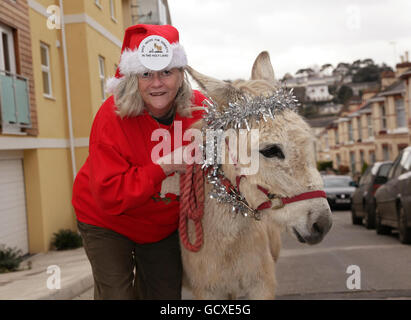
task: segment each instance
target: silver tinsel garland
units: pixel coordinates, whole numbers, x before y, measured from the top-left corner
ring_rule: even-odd
[[[243,195],[233,187],[229,193],[222,181],[222,177],[225,177],[221,165],[221,159],[220,148],[224,131],[231,128],[236,129],[246,129],[250,132],[250,125],[253,120],[259,123],[262,119],[266,122],[269,118],[274,119],[276,115],[286,110],[297,111],[298,101],[293,94],[293,90],[288,91],[284,88],[280,88],[271,95],[267,97],[253,97],[245,95],[239,97],[237,101],[229,102],[227,107],[222,110],[220,110],[218,105],[211,99],[204,102],[207,106],[206,113],[203,118],[205,124],[202,129],[203,136],[207,136],[206,143],[206,147],[200,147],[203,154],[204,163],[202,167],[207,173],[207,180],[213,187],[210,193],[210,197],[215,199],[220,203],[230,204],[235,215],[239,213],[246,217],[250,216],[258,220],[260,219],[260,213],[256,210],[250,207]],[[216,132],[211,139],[206,135],[210,130]]]

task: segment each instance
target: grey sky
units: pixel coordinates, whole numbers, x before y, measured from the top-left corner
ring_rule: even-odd
[[[400,62],[399,56],[406,50],[411,51],[411,0],[309,0],[168,0],[173,25],[179,29],[181,42],[187,52],[189,64],[201,72],[222,79],[248,78],[254,58],[263,50],[269,51],[277,78],[281,78],[287,71],[294,74],[298,69],[328,63],[335,65],[339,62],[352,62],[358,59],[371,58],[378,63],[385,62],[393,67],[396,50],[396,63]],[[395,45],[389,43],[395,40]]]

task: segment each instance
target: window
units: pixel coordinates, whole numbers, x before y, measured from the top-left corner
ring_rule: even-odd
[[[399,98],[395,100],[396,117],[397,121],[397,128],[401,128],[406,127],[406,118],[404,104],[404,100],[401,98]]]
[[[378,176],[387,177],[388,177],[389,172],[392,166],[392,164],[388,163],[390,164],[382,164],[380,168],[379,167]]]
[[[357,118],[357,122],[358,134],[358,139],[361,140],[362,140],[362,129],[361,122],[361,118]]]
[[[324,137],[325,145],[325,149],[329,150],[327,149],[329,149],[329,144],[328,133],[325,133]]]
[[[350,122],[349,120],[348,125],[349,141],[354,141],[353,136],[353,128],[351,120]]]
[[[11,72],[10,63],[9,46],[7,34],[2,32],[2,34],[3,52],[4,70],[10,72]]]
[[[361,168],[364,164],[364,151],[362,150],[360,150],[360,156]]]
[[[370,138],[374,136],[372,120],[372,115],[367,115],[367,122],[368,134],[368,138]]]
[[[339,129],[335,130],[335,142],[337,146],[339,143],[339,130],[337,130]]]
[[[386,112],[385,105],[383,104],[381,104],[380,107],[381,126],[381,130],[386,130],[387,128],[387,123]]]
[[[355,154],[354,152],[350,152],[350,160],[351,172],[354,173],[355,173]]]
[[[370,151],[369,154],[369,160],[371,164],[375,163],[376,159],[375,157],[375,153],[374,151]]]
[[[99,76],[100,78],[101,94],[103,102],[106,98],[105,89],[105,61],[104,57],[100,56],[98,57],[99,67]]]
[[[42,79],[43,81],[43,92],[44,96],[48,97],[52,97],[52,91],[51,78],[50,65],[49,46],[43,43],[40,44],[41,58]]]
[[[7,26],[0,24],[0,70],[5,71],[11,73],[16,73],[14,47],[13,30]]]
[[[371,170],[372,166],[368,167],[362,176],[359,182],[359,185],[362,186],[366,184],[370,183],[371,178],[372,174],[371,175]]]
[[[394,164],[395,168],[393,172],[393,177],[397,177],[401,175],[403,173],[409,171],[407,170],[403,167],[407,165],[408,152],[407,154],[405,151],[399,154]]]
[[[110,11],[111,17],[113,21],[117,22],[116,15],[115,4],[115,0],[110,0]]]
[[[389,154],[389,150],[388,145],[383,145],[383,161],[388,161],[390,159]]]
[[[389,179],[393,178],[399,164],[400,157],[398,157],[394,162],[390,170],[388,175],[388,179]]]
[[[166,8],[162,0],[158,0],[159,16],[159,20],[160,24],[167,24],[167,13]]]
[[[409,150],[405,150],[403,153],[400,163],[402,170],[401,174],[405,172],[407,172],[411,170],[411,151]]]

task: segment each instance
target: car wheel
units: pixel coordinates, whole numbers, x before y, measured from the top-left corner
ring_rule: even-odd
[[[353,225],[361,225],[362,223],[362,218],[357,217],[355,213],[355,210],[352,206],[351,211],[352,221]]]
[[[375,218],[376,224],[376,233],[380,235],[386,235],[391,233],[391,229],[389,227],[382,225],[381,220],[381,218],[378,212],[378,208],[376,208],[376,220]]]
[[[367,208],[365,218],[365,227],[368,229],[373,229],[375,228],[376,220],[375,208],[375,204],[370,204]]]
[[[401,205],[398,209],[398,217],[399,235],[399,239],[401,243],[406,244],[410,244],[411,242],[411,228],[407,228],[407,219],[405,213],[405,212],[402,206]]]

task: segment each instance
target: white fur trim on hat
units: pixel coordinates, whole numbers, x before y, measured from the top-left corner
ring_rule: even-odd
[[[137,74],[141,74],[150,70],[143,65],[139,59],[137,49],[132,51],[127,49],[123,51],[121,57],[119,67],[121,74],[126,75]],[[187,59],[185,51],[183,47],[178,43],[172,43],[171,46],[173,53],[172,59],[169,65],[165,69],[184,67],[187,65]]]
[[[115,90],[122,80],[121,78],[111,77],[107,79],[105,87],[105,91],[108,93],[114,93]]]

